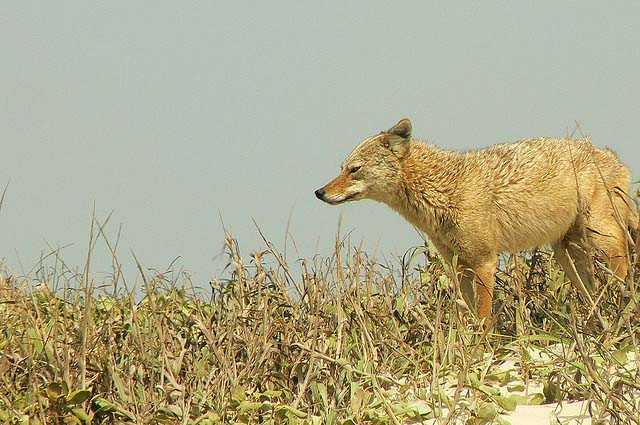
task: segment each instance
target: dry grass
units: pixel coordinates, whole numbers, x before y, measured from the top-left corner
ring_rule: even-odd
[[[411,250],[394,264],[381,264],[344,240],[337,240],[334,255],[290,263],[266,241],[265,250],[242,259],[236,242],[227,234],[226,243],[229,264],[225,278],[212,281],[206,291],[194,289],[187,276],[145,275],[143,297],[131,293],[123,282],[116,256],[113,275],[106,289],[96,290],[88,266],[79,274],[57,264],[41,268],[36,276],[19,277],[0,272],[0,312],[3,322],[0,344],[0,422],[12,423],[302,423],[351,424],[422,423],[434,419],[438,423],[503,423],[516,404],[591,399],[590,414],[599,423],[640,423],[640,345],[638,265],[626,283],[619,282],[602,268],[604,287],[593,308],[584,304],[546,251],[505,258],[499,274],[494,334],[483,333],[458,299],[455,284],[429,245]],[[103,234],[101,225],[96,227],[90,246]]]

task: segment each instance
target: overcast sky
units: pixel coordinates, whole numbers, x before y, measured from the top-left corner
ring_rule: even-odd
[[[62,246],[61,256],[72,267],[83,266],[93,208],[101,221],[114,212],[106,230],[113,243],[121,226],[118,258],[133,273],[132,250],[144,266],[165,271],[177,256],[178,265],[191,273],[199,286],[221,273],[222,218],[247,253],[264,247],[251,220],[281,249],[288,229],[296,243],[299,255],[289,245],[288,259],[330,254],[341,212],[344,232],[382,260],[400,255],[421,241],[414,229],[387,207],[369,200],[333,208],[316,200],[312,192],[337,174],[341,161],[361,139],[390,127],[403,116],[413,119],[414,135],[450,149],[465,149],[538,136],[565,136],[578,122],[595,144],[614,148],[640,179],[640,2],[566,2],[306,2],[302,1],[234,2],[90,2],[77,0],[59,2],[5,1],[0,18],[0,190],[9,182],[0,214],[0,257],[17,275],[32,270],[41,254]],[[101,243],[96,250],[95,272],[108,271],[107,251]]]

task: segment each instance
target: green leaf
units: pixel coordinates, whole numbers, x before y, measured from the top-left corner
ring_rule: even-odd
[[[476,416],[481,419],[488,420],[493,420],[498,414],[497,410],[494,404],[490,403],[481,403],[478,407],[476,411]]]
[[[431,406],[424,400],[414,400],[407,403],[407,410],[411,413],[410,417],[414,417],[427,418],[428,416],[433,414],[433,410]]]
[[[220,423],[220,418],[217,414],[212,412],[209,412],[195,419],[194,424],[195,425],[214,425],[218,423]]]
[[[506,371],[497,373],[493,374],[490,374],[485,377],[485,381],[489,381],[494,383],[498,383],[502,385],[505,385],[512,380],[512,378],[509,371]]]
[[[538,341],[547,342],[553,342],[558,343],[562,342],[562,339],[556,336],[550,334],[540,333],[541,334],[537,334],[526,336],[527,337],[520,340],[524,340],[528,342]]]
[[[71,411],[78,419],[86,424],[90,424],[91,420],[90,415],[86,413],[84,409],[80,408],[72,408]]]
[[[62,422],[66,425],[81,425],[82,423],[79,418],[78,418],[75,416],[65,416],[64,418],[64,422]]]
[[[586,368],[582,362],[576,361],[578,362],[574,362],[573,365],[575,367],[579,370],[584,374],[588,373]]]
[[[406,309],[406,301],[404,296],[397,296],[393,301],[394,306],[394,310],[400,313],[404,313]]]
[[[261,396],[262,396],[269,399],[275,398],[279,398],[282,396],[283,392],[282,390],[268,390],[261,394]]]
[[[496,396],[494,398],[498,405],[503,409],[507,411],[515,411],[516,408],[518,403],[516,398],[512,397]]]
[[[323,422],[323,418],[320,416],[315,416],[311,415],[307,420],[307,423],[311,425],[321,425],[325,422]],[[336,423],[336,421],[333,422]]]
[[[424,283],[428,283],[432,281],[432,277],[431,273],[430,273],[426,271],[420,273],[420,282],[424,284]]]
[[[495,420],[498,424],[499,425],[511,425],[511,423],[507,420],[504,418],[500,416],[498,416]]]
[[[122,416],[126,418],[130,421],[135,422],[136,418],[134,414],[124,409],[116,404],[99,397],[94,397],[91,401],[95,407],[99,407],[98,408],[93,415],[94,417],[99,418],[103,416],[112,414]]]
[[[52,400],[56,400],[64,396],[63,392],[63,388],[61,384],[57,382],[52,382],[47,385],[46,390],[47,397]]]
[[[530,395],[528,400],[527,403],[529,405],[541,405],[545,401],[545,397],[544,394],[540,393],[535,393],[531,395]]]
[[[500,390],[497,388],[492,387],[487,385],[482,385],[477,389],[479,390],[486,394],[486,395],[495,396],[500,394]]]
[[[90,390],[82,389],[72,392],[66,396],[67,403],[75,405],[80,404],[87,400],[90,396],[91,394]]]
[[[95,417],[99,417],[118,411],[118,407],[114,404],[103,399],[99,398],[94,400],[93,403],[99,408],[95,412]]]
[[[477,388],[481,386],[481,383],[479,379],[477,374],[474,372],[468,375],[469,380],[472,385]]]
[[[287,405],[280,405],[275,410],[276,415],[284,418],[285,417],[290,418],[292,414],[297,418],[305,419],[308,415],[306,413]]]
[[[235,405],[239,404],[246,400],[246,393],[244,389],[241,386],[237,385],[238,386],[234,386],[231,390],[231,399]]]
[[[507,385],[507,391],[510,392],[521,392],[525,391],[526,388],[524,384],[520,383],[517,383],[513,384]]]
[[[627,360],[628,360],[627,355],[628,350],[626,349],[618,349],[620,350],[615,350],[612,354],[612,358],[614,359],[618,366],[621,366],[626,364]]]
[[[242,401],[238,406],[238,412],[241,414],[248,412],[255,411],[260,409],[264,406],[268,406],[271,404],[267,402],[258,402]]]
[[[364,410],[363,415],[364,419],[376,423],[382,422],[384,423],[388,423],[386,422],[380,421],[381,418],[385,417],[385,415],[382,411],[375,409],[371,408]]]
[[[363,389],[359,387],[355,388],[352,387],[352,393],[350,402],[351,408],[352,413],[356,415],[360,412],[363,406],[364,396],[365,394]]]
[[[161,412],[159,412],[154,416],[154,420],[158,423],[162,425],[168,425],[175,424],[177,418],[173,415],[169,413]]]
[[[129,392],[125,383],[118,372],[114,370],[114,372],[111,376],[112,381],[115,387],[116,391],[123,402],[128,403],[130,400],[129,396]]]
[[[322,401],[322,407],[325,411],[328,407],[328,394],[326,385],[320,382],[314,382],[311,386],[311,391],[315,402]]]
[[[562,391],[560,387],[556,384],[552,382],[545,382],[544,384],[543,393],[547,402],[556,402],[561,401],[562,397]]]

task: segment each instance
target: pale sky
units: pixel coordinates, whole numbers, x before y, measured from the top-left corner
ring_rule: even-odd
[[[569,2],[321,2],[287,1],[261,2],[90,2],[77,0],[58,2],[13,1],[3,3],[0,19],[0,191],[10,181],[0,214],[0,259],[17,274],[28,273],[51,248],[65,247],[60,254],[70,267],[82,267],[87,250],[89,226],[94,206],[99,220],[114,212],[105,230],[114,244],[121,227],[117,255],[134,281],[132,250],[145,267],[165,271],[176,257],[181,257],[172,269],[189,271],[199,287],[221,273],[223,233],[220,215],[246,254],[264,247],[251,218],[277,247],[283,248],[287,228],[296,244],[298,254],[289,243],[288,259],[331,254],[340,213],[343,231],[378,259],[392,259],[422,241],[412,227],[385,206],[369,200],[333,208],[317,200],[312,192],[335,176],[344,157],[363,138],[390,127],[402,117],[412,118],[415,136],[451,149],[465,149],[538,136],[566,136],[578,122],[596,145],[612,147],[631,168],[634,179],[640,178],[640,2]],[[107,249],[99,242],[94,259],[96,273],[109,271]]]

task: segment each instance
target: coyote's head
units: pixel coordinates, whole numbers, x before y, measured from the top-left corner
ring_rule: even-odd
[[[397,188],[401,178],[401,163],[407,151],[412,131],[412,126],[410,120],[405,118],[388,130],[362,141],[343,162],[340,175],[315,192],[317,198],[331,204],[339,204],[344,202],[365,199],[372,199],[383,202],[391,197]]]

